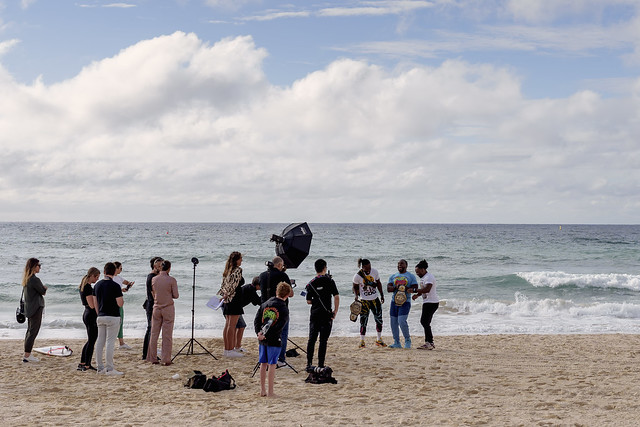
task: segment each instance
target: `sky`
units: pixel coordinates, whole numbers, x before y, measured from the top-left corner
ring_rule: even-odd
[[[640,3],[636,0],[421,0],[375,1],[147,0],[117,2],[96,0],[0,0],[0,221],[263,222],[445,223],[640,224]]]

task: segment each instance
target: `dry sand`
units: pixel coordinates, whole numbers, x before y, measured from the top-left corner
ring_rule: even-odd
[[[5,425],[81,424],[86,425],[219,425],[225,423],[236,425],[343,425],[560,425],[640,425],[640,384],[639,367],[640,335],[491,335],[437,337],[435,351],[376,348],[370,336],[367,348],[358,349],[359,338],[330,338],[327,360],[339,384],[306,384],[304,371],[297,374],[286,368],[278,369],[276,375],[276,400],[259,397],[259,374],[252,378],[251,374],[257,359],[256,338],[246,338],[243,344],[250,355],[239,359],[223,358],[220,339],[197,339],[219,359],[206,355],[179,355],[172,366],[149,365],[141,360],[141,340],[127,340],[134,350],[116,350],[115,367],[125,372],[124,377],[109,377],[76,370],[83,341],[71,340],[65,341],[76,353],[68,358],[41,355],[40,363],[23,363],[21,359],[22,341],[0,340],[0,389]],[[183,384],[194,369],[218,375],[227,368],[238,382],[236,390],[213,393],[183,388]],[[293,366],[302,370],[306,363],[303,356],[289,359]],[[187,339],[175,339],[174,354],[184,345]],[[60,340],[50,342],[38,339],[35,346],[61,344]],[[306,338],[292,338],[296,343],[306,346]],[[418,337],[414,337],[414,344],[420,344]],[[178,373],[181,379],[171,379]]]

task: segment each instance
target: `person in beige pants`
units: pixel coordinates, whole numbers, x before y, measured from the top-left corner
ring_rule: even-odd
[[[151,332],[146,360],[154,364],[158,364],[157,355],[157,345],[161,330],[162,332],[162,348],[161,363],[165,366],[171,365],[172,343],[172,339],[175,314],[174,299],[179,298],[177,283],[176,279],[169,275],[171,268],[171,261],[164,260],[159,274],[152,279],[152,291],[154,299]]]

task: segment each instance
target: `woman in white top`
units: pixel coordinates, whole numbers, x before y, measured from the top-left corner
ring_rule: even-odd
[[[431,327],[431,321],[435,312],[439,306],[439,300],[436,291],[436,282],[435,278],[432,274],[427,272],[428,264],[424,259],[415,266],[415,271],[419,278],[419,288],[416,294],[411,297],[414,301],[421,295],[423,299],[422,312],[420,322],[424,329],[425,337],[425,344],[417,348],[419,349],[430,350],[435,349]]]

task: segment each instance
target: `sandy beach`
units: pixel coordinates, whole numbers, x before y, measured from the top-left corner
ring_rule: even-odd
[[[36,341],[36,347],[65,343],[76,353],[68,358],[40,355],[41,363],[21,362],[22,340],[0,340],[0,392],[7,425],[83,424],[88,425],[196,425],[213,424],[256,425],[270,420],[271,425],[524,425],[637,425],[640,414],[639,350],[640,335],[610,335],[505,335],[437,337],[435,351],[376,348],[370,336],[365,349],[357,348],[359,338],[330,338],[326,364],[333,369],[338,384],[306,384],[305,356],[288,359],[300,374],[283,367],[277,370],[276,399],[259,397],[259,375],[250,377],[257,358],[257,342],[252,336],[243,341],[248,357],[235,359],[223,358],[221,340],[196,338],[219,359],[206,355],[179,355],[172,366],[151,365],[140,360],[141,340],[128,340],[134,350],[116,350],[115,367],[125,372],[124,377],[106,377],[91,371],[76,371],[83,340]],[[237,382],[236,390],[212,393],[184,388],[184,383],[195,368],[210,376],[228,369]],[[174,355],[186,342],[186,338],[174,341]],[[306,347],[306,338],[292,338],[297,343]]]

